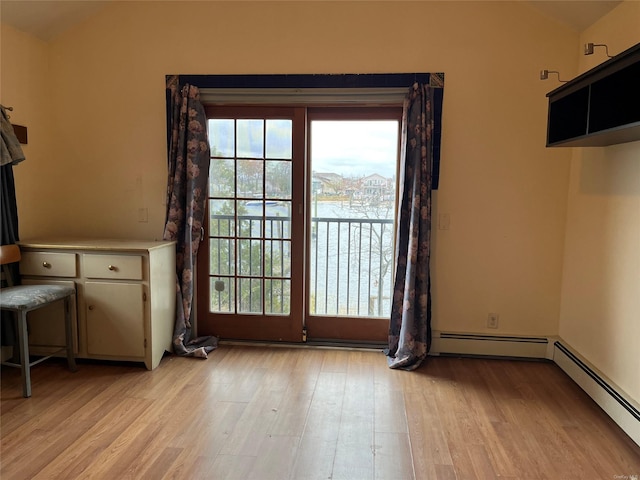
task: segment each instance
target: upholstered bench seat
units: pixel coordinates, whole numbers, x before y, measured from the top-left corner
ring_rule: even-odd
[[[21,286],[8,287],[0,290],[0,304],[2,309],[19,311],[20,310],[32,310],[74,294],[76,293],[74,287],[54,285],[19,285]]]
[[[72,329],[71,300],[75,295],[75,287],[65,286],[40,284],[38,285],[22,285],[7,287],[0,289],[0,309],[13,313],[16,319],[20,357],[20,363],[3,362],[3,364],[21,369],[23,389],[23,396],[27,398],[31,396],[31,380],[30,371],[31,367],[45,360],[62,351],[66,351],[68,367],[72,371],[76,371],[75,357],[73,350],[73,336]],[[30,361],[27,321],[27,312],[45,307],[57,301],[64,301],[65,319],[65,330],[66,344],[64,348],[38,359],[34,361]]]

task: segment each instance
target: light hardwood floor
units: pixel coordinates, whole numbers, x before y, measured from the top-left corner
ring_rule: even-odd
[[[354,480],[377,479],[544,479],[629,480],[640,473],[640,449],[560,369],[551,363],[432,357],[416,372],[388,370],[383,353],[368,351],[223,345],[206,360],[167,356],[152,373],[137,365],[80,362],[78,373],[69,373],[61,361],[46,362],[33,369],[33,398],[22,399],[19,371],[3,368],[1,387],[1,480],[98,478],[103,479],[291,479]]]

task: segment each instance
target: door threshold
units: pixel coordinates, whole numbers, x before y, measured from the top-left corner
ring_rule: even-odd
[[[221,340],[217,343],[221,345],[247,346],[286,348],[298,348],[303,349],[308,348],[327,349],[354,350],[363,351],[361,350],[380,352],[388,346],[386,344],[365,342],[325,340],[318,340],[308,341],[304,343],[300,342],[278,342],[247,340]]]

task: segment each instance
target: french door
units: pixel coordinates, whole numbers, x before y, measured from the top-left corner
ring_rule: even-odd
[[[211,157],[209,180],[208,221],[204,244],[198,259],[198,320],[199,332],[225,338],[300,342],[302,338],[303,297],[304,219],[303,204],[304,186],[293,179],[304,177],[304,108],[279,108],[217,107],[207,110]]]
[[[392,285],[396,179],[401,108],[332,108],[219,106],[207,108],[211,160],[208,201],[208,223],[198,259],[198,332],[228,339],[239,339],[298,342],[312,340],[383,342],[387,339]]]
[[[308,160],[311,182],[307,197],[308,209],[307,307],[305,321],[310,338],[371,342],[386,342],[388,338],[394,259],[396,188],[401,108],[323,108],[309,108],[307,127],[309,137]]]

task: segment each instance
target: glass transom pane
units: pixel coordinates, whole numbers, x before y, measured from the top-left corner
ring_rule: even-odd
[[[262,279],[246,278],[238,278],[238,302],[239,300],[238,311],[241,313],[262,313],[262,296],[263,292],[262,287]]]
[[[218,236],[229,237],[234,235],[235,231],[235,206],[233,200],[209,200],[209,215],[210,219],[209,228],[210,236]]]
[[[277,314],[285,315],[290,313],[291,299],[291,280],[272,279],[270,280],[265,280],[265,309],[266,313],[278,315]]]
[[[292,159],[292,120],[271,119],[266,121],[266,158],[273,159]]]
[[[260,198],[263,196],[264,160],[237,160],[237,170],[236,174],[237,186],[237,194],[239,197],[254,198]]]
[[[225,238],[211,238],[209,243],[210,247],[210,275],[235,275],[235,242],[233,239]]]
[[[233,313],[235,310],[235,284],[233,278],[225,277],[211,277],[210,282],[210,312],[229,313]]]
[[[292,165],[290,161],[272,160],[265,161],[265,179],[266,197],[270,199],[291,199],[292,191]]]
[[[210,119],[208,122],[208,133],[211,149],[211,156],[216,157],[233,158],[235,153],[234,120],[232,119]]]
[[[260,119],[238,119],[236,128],[237,134],[237,148],[236,157],[241,158],[264,158],[263,154],[264,148],[264,121]]]
[[[215,197],[233,197],[235,190],[235,164],[234,160],[212,159],[210,163],[209,178],[209,195]]]
[[[245,238],[250,237],[261,237],[263,233],[264,211],[264,203],[261,199],[254,201],[237,201],[238,219],[238,229],[237,236]]]

